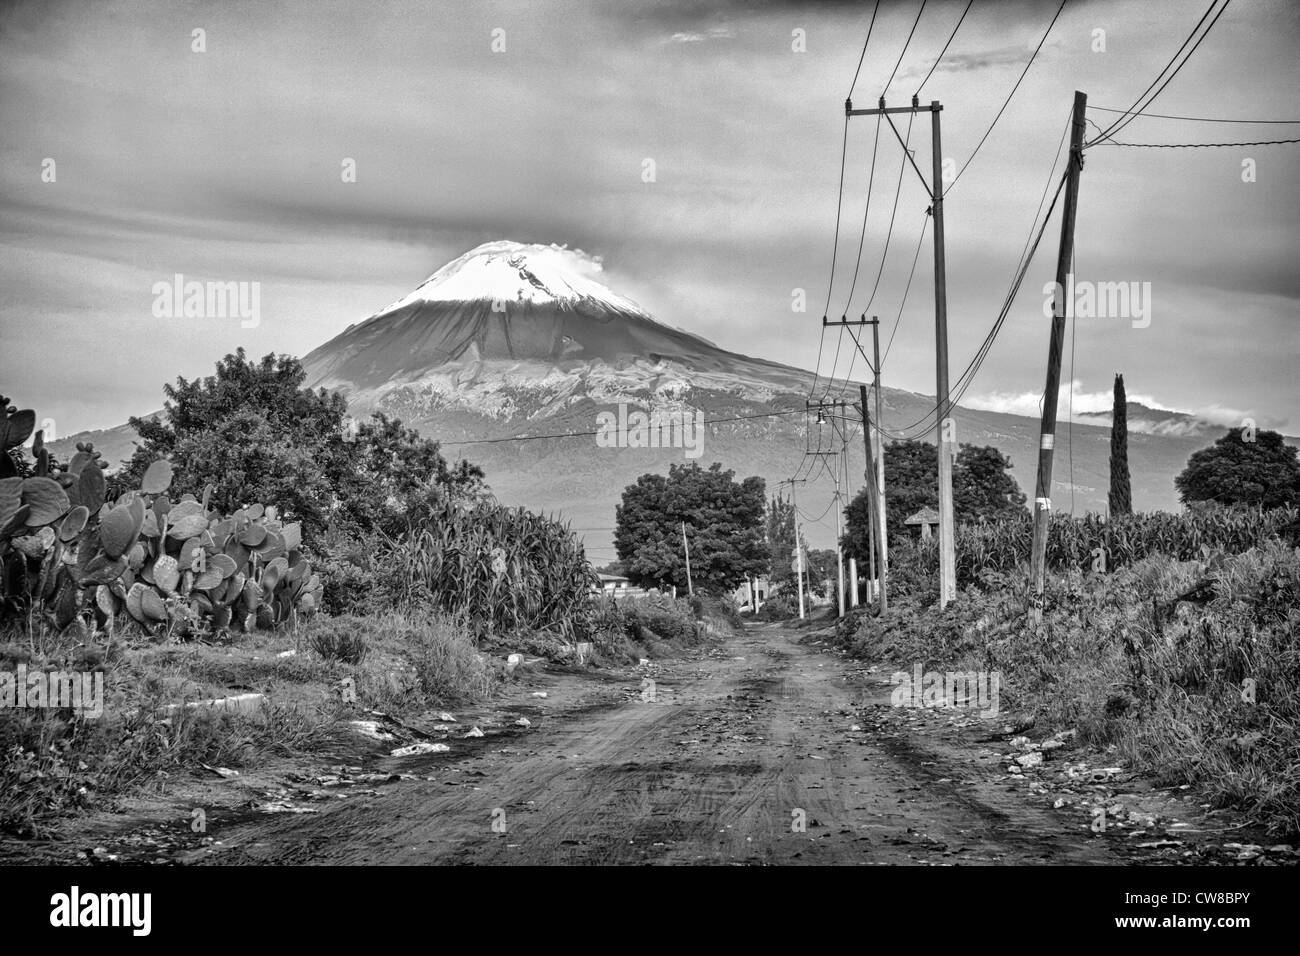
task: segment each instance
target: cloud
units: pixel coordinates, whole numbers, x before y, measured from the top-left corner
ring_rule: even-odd
[[[1104,414],[1108,422],[1113,405],[1113,394],[1111,390],[1088,392],[1083,390],[1081,381],[1077,379],[1067,385],[1061,385],[1058,397],[1058,420],[1065,421],[1073,413],[1073,420],[1080,423],[1095,424],[1097,415]],[[1041,403],[1042,393],[1024,392],[1017,393],[993,392],[963,398],[961,404],[970,408],[1038,418],[1042,413]],[[1176,412],[1163,405],[1152,396],[1144,394],[1127,394],[1128,401],[1142,404],[1154,410]]]
[[[671,35],[666,42],[677,43],[702,43],[711,40],[735,39],[736,35],[735,30],[728,26],[719,26],[711,28],[704,32],[678,32]]]

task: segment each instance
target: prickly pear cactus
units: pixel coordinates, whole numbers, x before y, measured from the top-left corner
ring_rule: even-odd
[[[166,495],[174,477],[171,464],[156,460],[145,472],[139,489],[127,491],[111,502],[106,500],[106,482],[99,454],[90,443],[80,443],[67,465],[53,469],[38,431],[32,448],[38,461],[30,474],[21,474],[9,450],[21,447],[34,432],[35,412],[17,409],[0,397],[0,619],[35,607],[58,629],[79,622],[110,628],[132,622],[150,633],[185,634],[274,627],[311,614],[322,604],[322,584],[303,555],[300,524],[282,520],[276,508],[254,503],[227,516],[209,509],[210,488],[201,502],[189,494],[174,503]]]

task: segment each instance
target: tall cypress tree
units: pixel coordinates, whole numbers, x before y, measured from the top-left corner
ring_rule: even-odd
[[[1127,448],[1127,406],[1125,389],[1122,374],[1116,374],[1114,385],[1113,412],[1110,457],[1110,484],[1108,498],[1109,514],[1114,516],[1132,513],[1131,487]]]

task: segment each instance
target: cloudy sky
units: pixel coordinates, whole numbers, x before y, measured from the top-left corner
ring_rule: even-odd
[[[124,2],[8,3],[0,16],[0,390],[69,434],[160,407],[162,381],[204,374],[232,348],[302,354],[406,293],[444,262],[489,239],[568,244],[603,258],[607,283],[662,319],[735,350],[809,368],[817,366],[834,240],[844,114],[873,4],[629,2]],[[1300,434],[1296,385],[1300,146],[1152,149],[1100,146],[1088,151],[1080,192],[1076,260],[1079,281],[1136,283],[1150,292],[1148,318],[1080,314],[1063,378],[1075,380],[1077,411],[1108,404],[1112,373],[1123,371],[1131,397],[1232,422],[1244,416]],[[1039,208],[1076,88],[1096,107],[1129,107],[1191,31],[1209,0],[1070,0],[1020,89],[946,201],[950,340],[954,373],[965,366],[995,318]],[[838,265],[828,304],[832,316],[869,310],[897,331],[885,370],[885,384],[934,393],[932,257],[927,233],[905,305],[901,297],[929,202],[886,125],[872,161],[875,119],[850,121]],[[1180,116],[1300,119],[1296,58],[1300,8],[1289,0],[1236,0],[1151,110]],[[921,96],[943,101],[942,154],[960,168],[990,125],[1059,3],[977,0]],[[1054,220],[1001,334],[966,403],[1036,414],[1047,347],[1042,288],[1053,277],[1058,221]],[[155,317],[153,285],[180,273],[190,280],[260,282],[260,321]],[[921,3],[883,2],[853,94],[857,106],[874,106],[898,60]],[[961,14],[966,0],[928,0],[886,99],[908,103]],[[1118,137],[1124,142],[1236,142],[1300,137],[1300,126],[1221,125],[1141,117]],[[929,173],[929,116],[922,113],[909,139]],[[858,278],[849,299],[870,180],[873,190]],[[819,362],[828,374],[836,344],[830,336]],[[1254,160],[1254,182],[1243,182],[1243,160]]]

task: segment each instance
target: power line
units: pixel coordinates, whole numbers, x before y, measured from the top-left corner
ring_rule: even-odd
[[[851,98],[856,86],[860,71],[864,61],[866,52],[879,8],[880,4],[880,0],[876,0],[867,34],[850,89],[849,94]]]
[[[1194,122],[1263,125],[1295,125],[1300,124],[1300,120],[1256,120],[1233,118],[1214,118],[1183,116],[1142,112],[1140,118],[1153,118]],[[1115,113],[1126,113],[1130,111],[1089,105],[1087,109]]]
[[[834,242],[827,293],[823,313],[824,317],[828,314],[829,310],[836,264],[838,256],[838,240],[841,218],[845,167],[846,163],[848,127],[848,115],[844,121],[844,131],[843,135],[835,227]],[[809,393],[809,398],[816,389],[816,382],[820,372],[822,344],[819,344],[819,355],[812,388]],[[821,342],[824,343],[824,329]]]
[[[973,4],[974,0],[968,0],[966,7],[936,60],[929,70],[914,94],[914,96],[918,96],[925,85],[928,81],[942,59],[970,9]]]
[[[842,209],[844,178],[847,151],[848,117],[846,110],[842,147],[835,231],[835,237],[826,299],[823,311],[823,325],[819,338],[818,357],[811,386],[807,397],[811,399],[817,388],[825,342],[825,320],[829,314],[835,268],[838,255],[838,239]],[[881,0],[877,0],[857,66],[846,103],[851,99],[863,64]],[[842,327],[837,340],[836,353],[831,372],[831,380],[833,383],[843,336]],[[829,384],[822,397],[829,391]],[[867,199],[869,208],[870,192]]]
[[[1119,142],[1108,139],[1096,145],[1108,146],[1151,148],[1187,148],[1232,147],[1290,144],[1300,143],[1300,138],[1268,141],[1240,142],[1192,143],[1137,143]]]
[[[916,18],[909,33],[895,66],[881,93],[881,98],[884,98],[895,76],[917,27],[926,4],[926,0],[922,0],[921,5]]]
[[[859,272],[865,243],[865,236],[874,183],[874,172],[877,158],[879,133],[883,116],[877,114],[877,123],[873,145],[873,149],[867,196],[864,212],[857,260],[846,303],[845,314],[847,314],[854,293]]]
[[[888,230],[881,256],[881,262],[872,292],[864,311],[869,311],[878,290],[886,259],[891,238],[901,190],[901,185],[906,167],[906,157],[900,160],[900,172]],[[909,113],[908,127],[904,143],[904,150],[907,151],[915,113]]]
[[[1060,160],[1061,152],[1068,134],[1072,117],[1072,109],[1067,115],[1062,134],[1055,152],[1052,165],[1032,221],[1030,230],[1018,261],[1009,295],[1013,299],[1032,258],[1031,241],[1035,252],[1048,222],[1044,220],[1035,237],[1035,227],[1050,189],[1051,183],[1055,177],[1057,166]],[[1004,304],[1003,313],[995,323],[994,329],[990,331],[990,336],[986,336],[985,343],[980,347],[985,356],[992,345],[992,339],[995,338],[1010,307],[1010,300]],[[956,404],[968,389],[976,374],[979,366],[972,373],[972,366],[968,365],[961,379],[958,380],[959,384],[966,378],[965,384],[961,384],[957,399],[953,400],[952,404]],[[880,427],[879,431],[883,435],[905,440],[912,440],[904,435],[894,436]],[[902,430],[906,431],[920,424],[925,423],[930,416],[928,416]],[[984,360],[977,351],[976,358],[971,360],[973,364],[977,358],[980,366]],[[1064,184],[1063,177],[1057,188],[1057,197]],[[1051,211],[1050,207],[1046,217],[1050,219]],[[1056,200],[1054,196],[1052,203],[1054,208]]]
[[[906,156],[900,159],[900,172],[886,237],[881,254],[880,264],[873,288],[867,304],[863,310],[863,317],[870,310],[877,293],[886,263],[901,192],[901,186],[906,168]],[[855,345],[854,361],[860,353],[871,369],[872,361],[868,359],[861,343],[851,326],[841,326],[842,330],[846,328]],[[903,144],[904,150],[907,151],[914,120],[914,114],[909,114],[908,127]],[[842,396],[849,385],[852,369],[852,362],[847,376],[838,393]],[[911,276],[909,275],[908,284],[910,288]],[[846,304],[846,315],[849,310]]]
[[[908,280],[901,299],[898,312],[885,349],[880,361],[882,369],[887,358],[900,322],[913,278],[921,249],[923,245],[925,234],[931,214],[928,210],[923,218],[923,225],[918,238],[917,246]]]
[[[975,149],[958,172],[953,181],[943,192],[945,196],[950,192],[977,154],[1005,110],[1033,63],[1065,6],[1068,0],[1062,0],[1061,3],[1021,74],[990,125],[981,138]]]
[[[1048,211],[1026,257],[1022,263],[1005,299],[999,314],[980,347],[957,381],[956,395],[950,399],[950,406],[956,406],[969,388],[987,356],[997,335],[1003,326],[1030,264],[1039,245],[1066,179],[1063,174]],[[884,429],[873,423],[872,427],[878,429],[882,435],[899,440],[914,440],[916,436],[932,427],[929,420],[937,414],[937,409],[929,412],[919,420],[903,428],[903,432],[925,425],[915,435],[895,434]]]
[[[865,237],[874,184],[874,173],[877,161],[881,117],[878,116],[874,139],[867,194],[860,236],[859,246],[845,310],[846,315],[854,293],[861,265],[865,242]],[[836,352],[827,386],[822,395],[823,401],[833,385],[838,366],[838,361],[845,327],[841,326],[837,340]],[[856,353],[851,353],[850,363],[839,393],[842,395],[852,377],[853,370],[856,359]]]
[[[1170,61],[1129,109],[1129,115],[1122,116],[1117,120],[1098,138],[1084,144],[1086,149],[1122,130],[1158,97],[1183,67],[1223,14],[1231,0],[1226,0],[1205,29],[1180,62],[1175,63],[1217,4],[1219,0],[1212,0],[1206,11]],[[1172,66],[1173,70],[1155,92],[1150,92]]]

